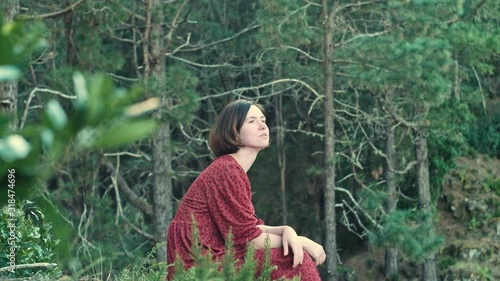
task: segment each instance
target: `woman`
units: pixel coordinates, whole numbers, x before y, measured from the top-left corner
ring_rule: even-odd
[[[245,100],[239,100],[228,104],[217,118],[210,132],[209,141],[210,148],[216,158],[194,181],[183,198],[174,218],[169,226],[167,238],[168,264],[174,263],[177,255],[183,260],[186,268],[193,266],[193,261],[190,255],[191,245],[191,227],[193,214],[198,226],[201,245],[212,252],[214,259],[221,260],[225,250],[225,239],[230,231],[232,233],[236,259],[241,265],[247,245],[257,248],[255,257],[260,265],[263,261],[266,237],[270,238],[271,254],[271,263],[279,267],[271,273],[273,280],[283,277],[288,278],[300,275],[302,280],[321,280],[316,267],[324,262],[326,256],[322,246],[305,237],[297,235],[293,228],[286,226],[268,226],[256,216],[251,199],[251,188],[247,173],[257,157],[258,152],[269,145],[269,133],[262,107]],[[169,267],[168,280],[173,278],[173,267]]]

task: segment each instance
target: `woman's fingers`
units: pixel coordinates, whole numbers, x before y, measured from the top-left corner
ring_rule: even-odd
[[[326,259],[326,255],[324,252],[320,254],[319,257],[318,257],[315,259],[317,267],[318,266],[320,265],[323,264]]]
[[[317,265],[319,265],[323,264],[326,259],[326,254],[323,249],[321,249],[322,251],[320,253],[319,258],[315,261],[317,261]]]
[[[293,262],[293,267],[295,267],[298,265],[303,263],[303,250],[301,246],[297,247],[296,244],[292,249],[294,257]]]
[[[288,241],[285,239],[284,238],[282,242],[283,244],[283,252],[284,256],[287,256],[289,251]]]
[[[305,240],[308,241],[308,242],[305,248],[305,251],[309,253],[309,254],[313,259],[316,265],[320,265],[324,262],[326,258],[326,254],[322,246],[319,244],[311,240]]]

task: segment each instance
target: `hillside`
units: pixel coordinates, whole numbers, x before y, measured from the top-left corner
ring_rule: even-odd
[[[459,158],[456,162],[457,167],[446,176],[443,186],[443,195],[438,202],[438,229],[445,238],[445,244],[437,256],[439,275],[442,280],[481,281],[500,280],[500,160],[479,156],[475,159],[465,158]],[[352,274],[349,280],[368,281],[384,280],[383,274],[384,250],[368,247],[344,260],[344,265]],[[402,259],[400,263],[400,280],[419,280],[420,269],[419,265]]]

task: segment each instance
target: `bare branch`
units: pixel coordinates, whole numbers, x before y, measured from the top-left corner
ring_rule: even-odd
[[[19,269],[23,269],[41,267],[54,267],[58,265],[54,263],[40,262],[39,263],[25,264],[17,264],[12,266],[8,266],[0,268],[0,272],[7,271],[9,271]]]
[[[246,91],[256,91],[261,88],[264,88],[269,86],[273,86],[280,83],[286,83],[290,82],[299,84],[303,86],[304,86],[318,97],[322,97],[314,88],[304,81],[298,79],[288,78],[284,78],[286,79],[281,79],[275,80],[270,82],[255,86],[247,87],[243,87],[228,91],[212,95],[199,98],[199,100],[205,100],[211,98],[224,96],[230,94],[237,94]]]
[[[144,21],[147,19],[143,16],[138,14],[122,5],[120,5],[120,8],[128,13],[133,16],[133,17],[142,21]]]
[[[25,109],[22,116],[19,127],[20,131],[23,128],[26,121],[29,109],[33,109],[35,107],[30,107],[30,104],[33,98],[37,92],[44,92],[54,94],[62,97],[68,99],[76,99],[76,96],[68,95],[65,94],[61,92],[49,89],[35,87],[29,94],[26,103]]]
[[[82,226],[84,226],[85,234],[92,220],[88,218],[90,215],[87,218],[87,205],[83,204],[84,209],[80,218],[79,224],[77,229],[79,238],[82,240],[82,245],[85,249],[87,246],[91,246],[92,248],[96,248],[96,246],[86,239],[86,235],[82,235]],[[92,210],[89,212],[92,213]],[[85,221],[85,226],[84,224]]]
[[[334,8],[335,13],[336,13],[349,8],[360,7],[365,5],[369,5],[378,2],[383,2],[380,0],[376,0],[372,1],[366,1],[362,2],[358,1],[351,3],[343,5],[339,5],[335,10]]]
[[[386,31],[377,32],[366,34],[360,34],[336,44],[333,45],[336,47],[338,47],[349,43],[353,41],[357,40],[361,38],[374,37],[379,36],[385,34],[389,32],[389,30],[384,30]]]
[[[383,108],[396,122],[400,123],[409,128],[413,130],[418,131],[420,126],[416,123],[406,121],[403,117],[400,116],[392,110]]]
[[[144,213],[148,215],[153,215],[153,208],[150,204],[140,197],[131,189],[126,181],[121,174],[117,172],[114,166],[111,162],[104,160],[101,161],[101,166],[106,169],[109,173],[114,174],[116,173],[116,178],[117,184],[120,189],[124,194],[127,199],[136,207]]]
[[[172,37],[173,32],[175,31],[178,25],[178,20],[182,11],[183,11],[185,6],[186,6],[189,1],[190,0],[184,0],[184,1],[179,8],[176,13],[176,14],[173,19],[171,25],[171,27],[166,37],[164,52],[166,53],[170,45]]]
[[[300,129],[286,129],[285,127],[285,132],[288,133],[302,133],[306,135],[308,135],[314,137],[320,137],[318,138],[322,139],[324,138],[324,134],[315,132],[308,131]]]
[[[258,24],[251,26],[246,28],[231,36],[214,42],[204,45],[187,49],[181,50],[183,52],[190,52],[195,51],[209,47],[210,47],[229,41],[247,32],[260,27],[262,25]],[[175,50],[174,52],[165,54],[167,55],[167,56],[175,53]]]
[[[486,115],[487,113],[485,98],[483,90],[481,81],[480,80],[477,72],[475,68],[476,67],[472,67],[473,70],[477,81],[479,86],[479,90],[481,94],[483,106],[484,112]]]
[[[213,65],[201,64],[191,61],[175,56],[171,54],[166,54],[167,57],[180,61],[193,66],[204,68],[220,68],[225,67],[236,68],[240,68],[240,67],[230,64],[227,63],[223,64],[215,64]]]
[[[408,164],[405,168],[405,169],[401,171],[402,170],[394,170],[393,167],[389,167],[389,170],[392,172],[399,174],[404,175],[411,169],[416,165],[418,164],[418,161],[413,161],[409,163]]]
[[[364,233],[359,234],[356,230],[354,225],[350,222],[348,216],[347,218],[348,213],[344,210],[343,211],[343,215],[341,221],[348,229],[351,233],[353,233],[362,239],[367,233],[371,233],[368,228],[363,223],[358,214],[354,209],[353,207],[348,204],[345,200],[342,200],[343,203],[342,206],[346,206],[349,210],[349,212],[353,214],[355,217],[358,224],[364,231]]]
[[[166,53],[166,55],[169,55],[174,54],[179,51],[183,48],[187,46],[189,46],[191,35],[191,33],[188,33],[187,36],[185,43],[182,44],[175,49],[170,53]]]
[[[124,152],[106,153],[102,154],[107,157],[108,156],[120,156],[125,155],[133,157],[140,158],[144,157],[147,161],[150,161],[151,159],[151,157],[142,152],[137,153],[127,152],[129,151],[124,151]]]
[[[142,230],[136,226],[131,222],[129,221],[127,217],[122,214],[121,218],[127,222],[137,233],[146,238],[153,241],[156,241],[155,237],[153,235],[146,232]]]
[[[144,73],[144,77],[146,80],[149,78],[150,70],[150,59],[149,44],[152,20],[152,1],[150,0],[148,2],[147,0],[146,17],[146,23],[142,42],[143,44],[143,53]]]
[[[20,15],[16,17],[16,19],[27,20],[35,20],[52,18],[63,15],[69,12],[71,12],[77,7],[82,4],[86,0],[81,0],[77,2],[62,10],[50,13],[37,15]]]
[[[340,191],[345,193],[354,204],[358,210],[360,210],[363,214],[373,225],[379,229],[382,229],[382,226],[378,223],[366,212],[365,212],[354,198],[351,192],[348,190],[344,188],[338,187],[336,187],[335,190]]]
[[[313,57],[313,56],[306,52],[296,47],[290,46],[285,46],[285,48],[293,50],[298,52],[304,55],[310,59],[318,62],[323,62],[323,60],[318,58]]]
[[[128,43],[134,45],[138,43],[134,41],[134,40],[126,38],[119,37],[114,35],[113,33],[109,33],[110,38],[114,39],[120,42]]]

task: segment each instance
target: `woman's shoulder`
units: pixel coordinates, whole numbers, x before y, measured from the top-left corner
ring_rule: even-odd
[[[236,160],[231,156],[229,155],[222,155],[214,159],[214,161],[210,164],[208,168],[221,169],[230,169],[243,170]]]
[[[223,155],[214,159],[214,160],[202,173],[202,177],[223,177],[228,175],[233,176],[242,175],[246,174],[242,167],[236,161],[232,156],[228,155]]]

